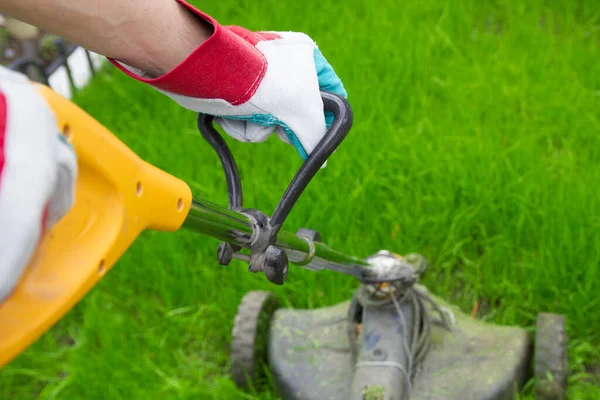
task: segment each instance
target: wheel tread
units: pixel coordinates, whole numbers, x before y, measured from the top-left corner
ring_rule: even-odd
[[[565,399],[568,373],[568,340],[566,329],[565,317],[563,315],[542,313],[538,315],[536,334],[534,361],[534,372],[536,380],[535,391],[537,400],[560,400]],[[552,380],[548,379],[548,374],[551,374]]]
[[[240,303],[234,322],[234,326],[232,332],[231,355],[232,365],[232,377],[237,386],[242,388],[246,388],[256,382],[260,374],[257,356],[257,352],[267,350],[265,349],[256,349],[257,328],[259,328],[260,318],[264,313],[269,313],[268,316],[270,318],[278,306],[277,300],[272,293],[263,291],[251,291],[245,295]],[[264,332],[258,332],[258,335],[265,334]]]

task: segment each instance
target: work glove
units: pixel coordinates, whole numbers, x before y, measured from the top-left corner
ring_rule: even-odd
[[[263,142],[274,132],[284,141],[293,145],[304,160],[311,153],[324,135],[333,118],[329,115],[325,118],[320,91],[329,91],[346,97],[346,92],[341,82],[312,39],[303,33],[289,32],[252,32],[238,26],[222,26],[213,18],[201,12],[182,0],[177,1],[200,18],[210,23],[214,29],[214,33],[180,64],[168,73],[159,77],[152,77],[141,71],[114,60],[114,64],[129,75],[152,86],[170,97],[184,107],[194,111],[217,116],[215,120],[229,135],[243,142]]]
[[[25,76],[16,72],[0,67],[0,303],[6,299],[18,282],[45,231],[50,229],[72,206],[74,198],[74,189],[77,173],[76,156],[71,147],[57,130],[57,124],[54,114],[45,101]]]

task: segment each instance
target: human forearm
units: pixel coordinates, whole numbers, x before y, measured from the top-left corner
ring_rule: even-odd
[[[177,65],[211,34],[212,30],[210,25],[196,17],[174,0],[0,0],[0,12],[64,37],[93,51],[118,60],[156,76],[163,74]]]

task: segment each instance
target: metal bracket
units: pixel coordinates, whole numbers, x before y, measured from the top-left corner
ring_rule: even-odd
[[[299,261],[293,263],[299,266],[303,266],[309,264],[314,259],[316,252],[316,248],[313,240],[305,236],[301,236],[299,237],[306,241],[309,246],[309,252],[304,259]]]

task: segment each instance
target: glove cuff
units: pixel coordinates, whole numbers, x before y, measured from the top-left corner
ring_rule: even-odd
[[[109,59],[112,63],[128,75],[159,90],[196,98],[209,99],[222,99],[233,105],[238,105],[247,102],[255,93],[265,74],[267,67],[267,62],[263,54],[248,42],[233,31],[222,26],[213,18],[195,8],[183,0],[176,0],[184,7],[213,26],[214,30],[213,34],[175,68],[160,77],[154,78],[144,77],[142,73],[113,59]]]

